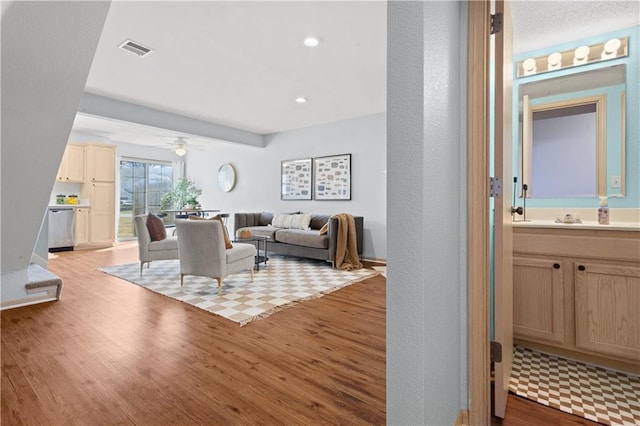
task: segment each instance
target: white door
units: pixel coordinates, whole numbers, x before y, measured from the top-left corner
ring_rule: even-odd
[[[513,290],[511,209],[512,205],[512,184],[513,179],[512,158],[512,88],[513,84],[512,33],[509,0],[500,0],[495,2],[495,14],[502,14],[502,30],[495,33],[495,51],[494,58],[495,80],[493,85],[494,91],[495,106],[493,118],[495,139],[494,148],[494,176],[502,180],[502,195],[495,198],[494,233],[494,340],[502,346],[502,361],[495,363],[494,414],[499,417],[504,417],[505,413],[513,358]]]

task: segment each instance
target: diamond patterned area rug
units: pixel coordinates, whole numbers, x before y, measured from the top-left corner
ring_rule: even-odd
[[[510,380],[510,391],[518,395],[550,407],[606,425],[640,425],[640,377],[599,367],[538,352],[524,347],[516,346],[514,352],[513,368]]]
[[[254,271],[254,281],[250,282],[250,275],[248,271],[227,276],[223,282],[223,295],[217,296],[217,281],[213,278],[185,276],[183,289],[180,285],[179,270],[179,260],[153,261],[150,268],[144,268],[142,278],[139,273],[139,263],[103,267],[99,270],[164,295],[189,304],[243,325],[257,319],[263,318],[299,302],[317,298],[352,284],[377,275],[379,272],[369,269],[346,271],[334,269],[327,262],[279,256],[271,256],[266,266],[261,263],[259,271]]]

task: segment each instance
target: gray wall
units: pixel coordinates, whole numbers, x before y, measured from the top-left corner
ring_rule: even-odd
[[[389,218],[388,241],[387,320],[387,420],[389,424],[453,424],[461,407],[467,408],[466,339],[466,220],[466,181],[465,177],[466,109],[465,83],[466,79],[466,5],[458,2],[395,2],[388,2],[388,120],[387,152],[389,173],[387,214]]]
[[[257,212],[264,211],[279,212],[300,211],[312,213],[329,214],[344,212],[364,216],[364,257],[370,259],[387,259],[386,226],[386,116],[382,113],[267,136],[266,148],[261,148],[218,142],[206,149],[189,148],[186,157],[186,175],[204,189],[200,200],[203,207],[220,209],[226,212]],[[348,153],[352,154],[352,201],[280,201],[280,169],[282,160],[317,157]],[[238,178],[236,188],[227,194],[218,189],[216,178],[218,167],[227,162],[233,163],[237,171]],[[233,229],[231,221],[228,228]]]
[[[25,296],[26,271],[33,253],[49,199],[50,193],[87,77],[110,2],[2,2],[2,100],[1,160],[2,192],[2,303]],[[17,206],[22,207],[17,214]]]

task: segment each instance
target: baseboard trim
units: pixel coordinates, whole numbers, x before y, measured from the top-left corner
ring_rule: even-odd
[[[385,264],[386,266],[386,259],[370,258],[364,258],[363,256],[362,260],[367,262]]]
[[[115,245],[112,243],[78,243],[72,248],[75,250],[84,250],[101,249],[113,247]]]
[[[456,420],[454,425],[457,426],[465,426],[469,424],[468,420],[469,416],[469,412],[465,409],[461,409]]]
[[[621,357],[591,354],[587,352],[581,352],[578,348],[575,350],[562,348],[542,343],[522,339],[518,338],[514,338],[514,344],[541,352],[553,356],[558,356],[563,358],[613,370],[627,374],[629,373],[637,375],[640,374],[640,366],[632,361]]]

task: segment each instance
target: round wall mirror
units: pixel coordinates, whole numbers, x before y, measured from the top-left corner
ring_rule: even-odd
[[[236,172],[232,164],[226,163],[219,167],[217,179],[218,179],[218,185],[221,190],[225,192],[229,192],[234,188],[236,181]]]

